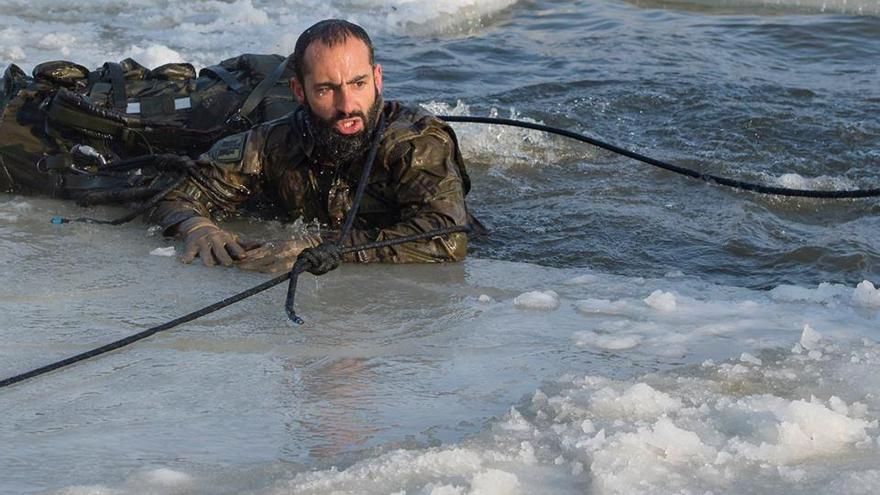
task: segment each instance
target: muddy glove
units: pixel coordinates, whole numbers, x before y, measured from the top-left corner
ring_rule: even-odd
[[[267,242],[255,249],[246,252],[246,258],[236,262],[236,266],[241,269],[257,271],[264,273],[280,273],[291,269],[297,257],[304,249],[313,247],[318,245],[319,239],[315,237],[306,237],[301,239]]]
[[[196,256],[200,257],[204,266],[212,266],[219,264],[226,266],[232,266],[234,261],[246,257],[246,248],[256,246],[256,243],[239,242],[237,236],[221,229],[208,219],[203,217],[193,217],[181,223],[177,230],[184,236],[184,249],[181,259],[184,263],[191,263]]]

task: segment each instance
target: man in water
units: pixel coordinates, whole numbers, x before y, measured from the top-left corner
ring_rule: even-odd
[[[343,20],[324,20],[307,29],[298,39],[290,60],[296,76],[289,82],[300,107],[289,116],[257,126],[249,131],[222,139],[200,158],[202,177],[190,179],[160,202],[150,215],[168,234],[184,237],[182,260],[188,263],[198,256],[206,266],[221,265],[266,272],[288,271],[301,250],[341,239],[343,245],[354,245],[467,224],[469,217],[464,198],[470,184],[454,133],[444,122],[418,109],[382,100],[382,68],[375,63],[371,39],[361,27]],[[327,229],[301,238],[264,243],[256,247],[217,226],[211,219],[212,212],[229,212],[258,194],[269,197],[290,219],[316,220]],[[344,255],[347,261],[395,263],[457,261],[466,256],[467,234],[454,233],[420,241]],[[378,151],[354,225],[345,239],[338,238],[374,137],[382,120],[385,124],[378,138]]]

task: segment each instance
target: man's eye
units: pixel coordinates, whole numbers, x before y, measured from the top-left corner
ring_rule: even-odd
[[[317,96],[322,97],[326,96],[329,92],[329,89],[325,88],[321,88],[317,90]]]
[[[366,81],[357,81],[356,84],[358,88],[361,88],[366,86]]]

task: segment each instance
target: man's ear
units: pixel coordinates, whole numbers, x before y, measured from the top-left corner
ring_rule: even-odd
[[[290,88],[295,97],[297,101],[300,105],[304,104],[305,100],[304,89],[301,84],[297,81],[296,77],[290,79]]]
[[[381,94],[382,88],[382,69],[380,64],[375,64],[373,68],[373,73],[375,84],[377,89]]]

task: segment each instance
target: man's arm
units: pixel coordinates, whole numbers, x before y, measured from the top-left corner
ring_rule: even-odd
[[[391,171],[397,203],[400,209],[400,222],[384,229],[353,230],[342,244],[355,245],[423,233],[442,228],[467,224],[468,216],[464,198],[465,193],[461,171],[462,167],[454,138],[441,129],[432,129],[426,133],[397,145],[402,148],[393,150],[389,153],[387,165]],[[467,234],[455,233],[424,241],[419,241],[349,254],[344,258],[348,261],[400,263],[458,261],[464,259],[467,249]]]
[[[217,227],[211,219],[211,213],[219,210],[230,212],[243,202],[259,187],[258,178],[259,167],[247,164],[260,163],[257,157],[247,157],[245,153],[257,151],[251,148],[255,139],[249,139],[252,133],[243,133],[224,138],[199,158],[200,174],[195,177],[190,177],[179,187],[166,196],[150,213],[149,218],[161,226],[166,236],[178,234],[184,238],[184,249],[180,259],[185,262],[190,262],[198,255],[206,266],[218,265],[231,266],[235,260],[244,259],[246,250],[250,247],[249,243],[240,242],[236,236]]]

